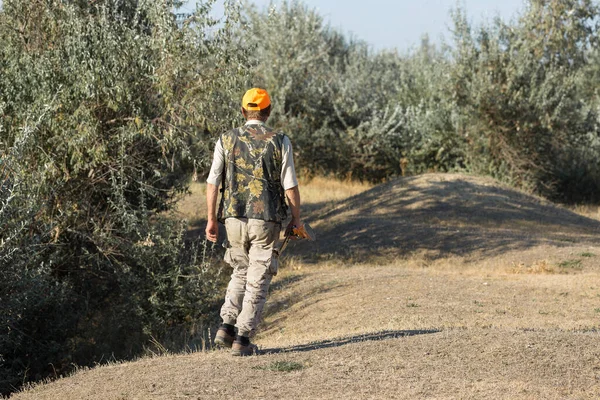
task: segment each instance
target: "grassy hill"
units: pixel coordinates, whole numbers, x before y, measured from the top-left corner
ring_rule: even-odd
[[[240,360],[223,351],[151,357],[134,362],[97,367],[15,394],[13,399],[338,399],[342,398],[379,399],[446,398],[527,399],[600,398],[600,214],[597,209],[578,213],[505,187],[492,180],[462,175],[431,174],[395,180],[373,188],[316,180],[302,186],[304,216],[320,235],[317,243],[293,243],[286,251],[284,267],[273,283],[261,331],[256,338],[262,354]],[[185,202],[202,196],[202,186],[196,186],[196,197],[182,202],[181,212],[190,214]],[[190,206],[201,219],[201,203]],[[200,228],[203,223],[199,218],[194,223]]]

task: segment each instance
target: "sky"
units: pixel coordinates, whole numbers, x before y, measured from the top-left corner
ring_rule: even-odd
[[[449,41],[451,37],[449,30],[452,26],[450,10],[460,5],[465,9],[470,22],[476,25],[486,21],[491,21],[497,16],[507,21],[517,16],[525,7],[524,0],[334,0],[302,0],[306,5],[317,10],[333,27],[354,38],[366,41],[376,50],[396,48],[400,51],[406,51],[418,46],[423,35],[427,33],[433,43],[440,43],[442,35]],[[270,0],[255,0],[252,2],[262,9],[268,7]],[[183,12],[194,9],[195,0],[191,0],[182,10]],[[216,15],[222,15],[222,1],[214,7]]]

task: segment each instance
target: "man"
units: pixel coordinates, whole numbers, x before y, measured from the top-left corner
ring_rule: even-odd
[[[270,97],[264,89],[254,88],[246,92],[242,100],[242,114],[247,121],[244,126],[221,135],[216,145],[211,169],[207,182],[207,196],[208,218],[205,237],[215,243],[218,236],[218,221],[224,222],[229,244],[225,254],[225,260],[233,269],[221,313],[222,323],[215,336],[215,344],[222,347],[232,348],[233,355],[244,356],[253,354],[255,348],[250,343],[250,338],[254,333],[259,322],[271,279],[277,272],[278,260],[273,251],[280,234],[281,224],[287,217],[286,196],[293,216],[286,229],[286,235],[295,227],[300,227],[300,199],[290,140],[285,134],[275,132],[265,124],[271,113]],[[218,216],[216,212],[218,188],[222,182],[223,186]]]

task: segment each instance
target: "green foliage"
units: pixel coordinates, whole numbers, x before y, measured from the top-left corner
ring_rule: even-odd
[[[298,1],[272,4],[265,14],[252,9],[247,10],[244,24],[252,35],[239,34],[244,46],[253,50],[251,54],[252,75],[249,85],[269,88],[274,106],[270,122],[277,127],[284,127],[293,140],[298,157],[298,164],[306,172],[310,171],[318,173],[335,172],[343,168],[345,149],[345,142],[338,132],[328,129],[334,112],[332,108],[328,88],[328,83],[335,60],[337,48],[344,52],[346,46],[342,37],[331,30],[325,25],[321,16]],[[332,151],[339,145],[338,152]]]
[[[271,122],[292,136],[299,165],[305,174],[328,174],[376,182],[404,173],[415,173],[431,170],[445,171],[462,167],[464,157],[458,145],[462,138],[455,136],[452,103],[443,98],[449,84],[443,70],[449,65],[442,52],[438,52],[425,38],[417,54],[410,57],[399,57],[396,52],[372,52],[364,42],[346,40],[342,35],[325,24],[323,18],[300,2],[272,3],[267,13],[249,10],[246,23],[253,34],[242,42],[254,51],[251,55],[254,73],[250,84],[270,88],[275,106]]]
[[[209,36],[206,28],[216,24],[208,16],[208,8],[200,9],[182,29],[177,26],[172,14],[174,2],[43,2],[33,1],[5,1],[0,16],[0,142],[1,165],[0,254],[1,310],[0,352],[0,391],[6,392],[28,380],[68,371],[73,364],[84,365],[114,357],[129,357],[139,354],[149,337],[162,338],[178,326],[200,324],[214,318],[214,297],[223,280],[219,268],[210,268],[197,257],[197,245],[184,242],[184,226],[160,216],[185,189],[193,168],[206,168],[213,140],[210,130],[225,130],[233,116],[231,107],[244,72],[237,67],[242,61],[243,52],[230,53],[228,27]],[[211,119],[214,112],[224,119]]]
[[[461,9],[454,13],[454,47],[437,50],[425,36],[419,48],[403,56],[388,51],[372,52],[365,43],[349,40],[325,24],[320,14],[297,1],[272,3],[267,11],[248,10],[244,24],[253,35],[239,34],[243,46],[250,49],[251,85],[265,86],[271,91],[275,106],[272,123],[292,136],[299,165],[305,174],[328,174],[378,182],[395,175],[437,171],[465,170],[494,177],[553,199],[571,201],[598,199],[600,184],[598,129],[598,101],[593,78],[598,76],[597,57],[597,6],[589,0],[549,1],[531,1],[521,18],[508,24],[499,21],[473,30]]]
[[[290,361],[276,361],[268,365],[255,368],[265,370],[277,372],[290,372],[304,369],[306,367],[301,363]]]
[[[548,1],[531,1],[527,11],[516,24],[507,25],[498,20],[492,27],[481,27],[476,34],[472,33],[461,11],[455,13],[456,64],[453,72],[455,84],[454,96],[461,113],[461,133],[467,138],[470,169],[477,173],[490,174],[519,186],[531,189],[548,197],[570,201],[597,196],[600,185],[597,163],[593,161],[599,156],[597,141],[597,110],[592,106],[593,98],[586,97],[588,53],[597,46],[597,22],[598,7],[588,0]]]
[[[568,269],[581,270],[582,268],[582,260],[578,259],[569,259],[571,260],[566,260],[559,263],[557,267]]]

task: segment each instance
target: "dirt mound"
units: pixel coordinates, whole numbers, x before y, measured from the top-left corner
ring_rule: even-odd
[[[329,257],[333,255],[368,256],[404,256],[416,252],[425,252],[433,259],[455,256],[487,257],[513,250],[523,250],[540,245],[571,246],[575,239],[579,245],[596,245],[600,243],[600,221],[584,217],[541,199],[504,186],[491,179],[458,174],[427,174],[421,176],[397,179],[379,186],[334,205],[312,205],[305,216],[319,235],[317,246],[304,243],[296,246],[296,254]]]

